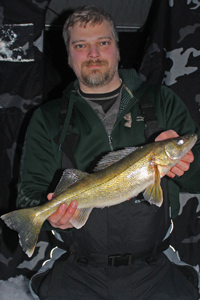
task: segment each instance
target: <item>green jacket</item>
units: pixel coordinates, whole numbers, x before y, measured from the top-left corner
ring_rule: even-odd
[[[153,104],[158,120],[158,126],[166,130],[173,129],[180,135],[197,132],[198,136],[198,140],[196,144],[192,149],[195,159],[190,168],[184,175],[177,179],[168,179],[169,183],[169,194],[173,218],[178,214],[179,208],[179,185],[183,186],[188,192],[195,193],[200,193],[200,130],[190,116],[186,107],[176,94],[166,87],[162,86],[154,86],[140,80],[135,70],[120,70],[119,73],[124,85],[122,93],[122,98],[116,123],[109,138],[104,125],[98,116],[90,106],[77,92],[78,82],[76,81],[68,86],[64,93],[68,97],[73,108],[73,132],[79,134],[79,140],[74,150],[74,155],[79,170],[91,172],[96,162],[106,153],[113,150],[117,150],[126,147],[139,146],[145,143],[144,131],[145,127],[139,104],[139,99],[145,90],[150,100]],[[17,205],[19,207],[34,206],[46,201],[47,192],[54,192],[56,175],[62,168],[61,163],[62,151],[53,139],[59,134],[59,119],[60,99],[46,103],[36,110],[32,118],[28,129],[22,158]],[[130,128],[123,125],[127,122],[123,117],[131,112],[132,120],[132,124]],[[61,136],[61,143],[65,136],[67,128],[63,128]]]

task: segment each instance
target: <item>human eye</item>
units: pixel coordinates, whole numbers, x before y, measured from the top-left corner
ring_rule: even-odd
[[[104,46],[109,44],[109,42],[107,41],[102,41],[101,44],[102,45]]]
[[[74,46],[76,47],[74,48],[79,49],[84,48],[84,45],[82,44],[78,44]]]

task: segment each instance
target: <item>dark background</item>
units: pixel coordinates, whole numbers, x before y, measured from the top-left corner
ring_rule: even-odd
[[[200,82],[200,5],[193,1],[172,0],[110,1],[88,1],[12,0],[0,0],[0,215],[15,209],[16,187],[19,176],[19,168],[22,148],[26,131],[31,115],[36,108],[43,103],[60,96],[63,90],[75,77],[67,63],[67,55],[62,38],[62,26],[67,14],[76,6],[84,4],[92,4],[102,6],[111,13],[116,22],[119,33],[121,59],[119,68],[134,68],[138,71],[141,78],[155,84],[164,84],[175,91],[185,103],[195,121],[200,125]],[[6,279],[21,274],[29,277],[38,270],[44,259],[48,258],[51,247],[48,233],[41,232],[39,242],[33,257],[29,258],[24,254],[18,242],[17,232],[10,230],[0,219],[0,279]],[[200,220],[199,216],[200,206],[200,195],[191,195],[182,192],[180,214],[175,221],[175,228],[172,241],[182,259],[197,267],[200,263],[199,247],[200,243]]]

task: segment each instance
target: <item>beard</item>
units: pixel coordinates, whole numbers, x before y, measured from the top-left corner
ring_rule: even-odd
[[[92,87],[103,86],[110,83],[113,78],[114,77],[117,70],[117,66],[114,68],[108,68],[108,62],[104,60],[89,60],[91,61],[84,62],[82,63],[81,68],[81,73],[78,79],[80,81],[85,85],[89,87]],[[87,66],[93,66],[91,65],[95,65],[99,66],[104,65],[106,68],[106,70],[104,71],[98,69],[90,70],[87,69]]]

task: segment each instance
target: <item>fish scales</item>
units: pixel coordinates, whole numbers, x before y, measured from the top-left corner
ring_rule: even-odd
[[[91,204],[96,201],[95,207],[102,207],[102,205],[107,206],[113,205],[113,201],[117,204],[123,202],[128,198],[136,196],[140,192],[137,187],[143,185],[145,189],[149,184],[153,182],[153,172],[148,165],[151,161],[153,145],[148,145],[147,147],[136,150],[137,153],[132,153],[115,164],[108,167],[100,172],[95,173],[91,175],[89,174],[85,177],[68,188],[62,195],[58,195],[52,202],[52,208],[54,202],[56,208],[62,203],[69,204],[73,200],[78,201],[78,209],[91,207]],[[149,176],[149,180],[143,176],[141,176],[141,172]]]
[[[140,178],[140,182],[144,185],[144,178],[140,176],[141,172],[140,168],[145,169],[145,175],[151,166],[147,165],[151,162],[152,152],[155,147],[151,144],[144,147],[140,147],[134,152],[114,164],[99,172],[89,175],[72,185],[68,189],[61,197],[61,203],[65,202],[65,203],[69,204],[73,200],[77,200],[79,203],[79,208],[84,208],[94,202],[94,199],[100,198],[100,201],[109,201],[104,197],[108,198],[121,190],[127,189],[126,184],[134,188],[136,185],[136,178]],[[153,180],[153,176],[152,172],[148,172],[151,177],[151,180]],[[134,180],[131,185],[130,174],[132,174],[132,179]],[[124,181],[127,178],[125,185]],[[66,197],[66,200],[62,199]],[[57,201],[59,198],[57,196]]]
[[[163,201],[162,190],[160,184],[160,178],[164,176],[193,146],[198,138],[196,134],[185,135],[185,136],[154,143],[137,148],[129,148],[110,153],[102,159],[92,175],[76,170],[67,170],[64,172],[60,182],[56,189],[54,198],[41,206],[23,209],[11,212],[2,216],[1,217],[9,227],[19,232],[20,244],[29,257],[34,251],[43,222],[54,212],[55,212],[61,203],[69,204],[73,200],[78,201],[78,207],[74,215],[70,220],[71,224],[78,229],[84,226],[93,208],[98,207],[112,206],[127,200],[143,191],[144,199],[160,207]]]
[[[113,205],[113,203],[118,204],[130,198],[136,196],[140,192],[142,187],[145,189],[148,185],[153,183],[154,176],[153,169],[149,165],[151,161],[150,157],[152,156],[151,152],[150,154],[137,161],[134,165],[127,163],[127,166],[115,174],[110,178],[105,183],[104,181],[97,184],[86,191],[80,194],[76,199],[80,204],[80,208],[90,207],[95,199],[95,207],[102,207],[102,205],[107,206]],[[106,175],[102,171],[101,177]],[[130,153],[130,162],[132,156]],[[85,204],[85,199],[88,199]],[[95,174],[98,175],[98,173]]]

